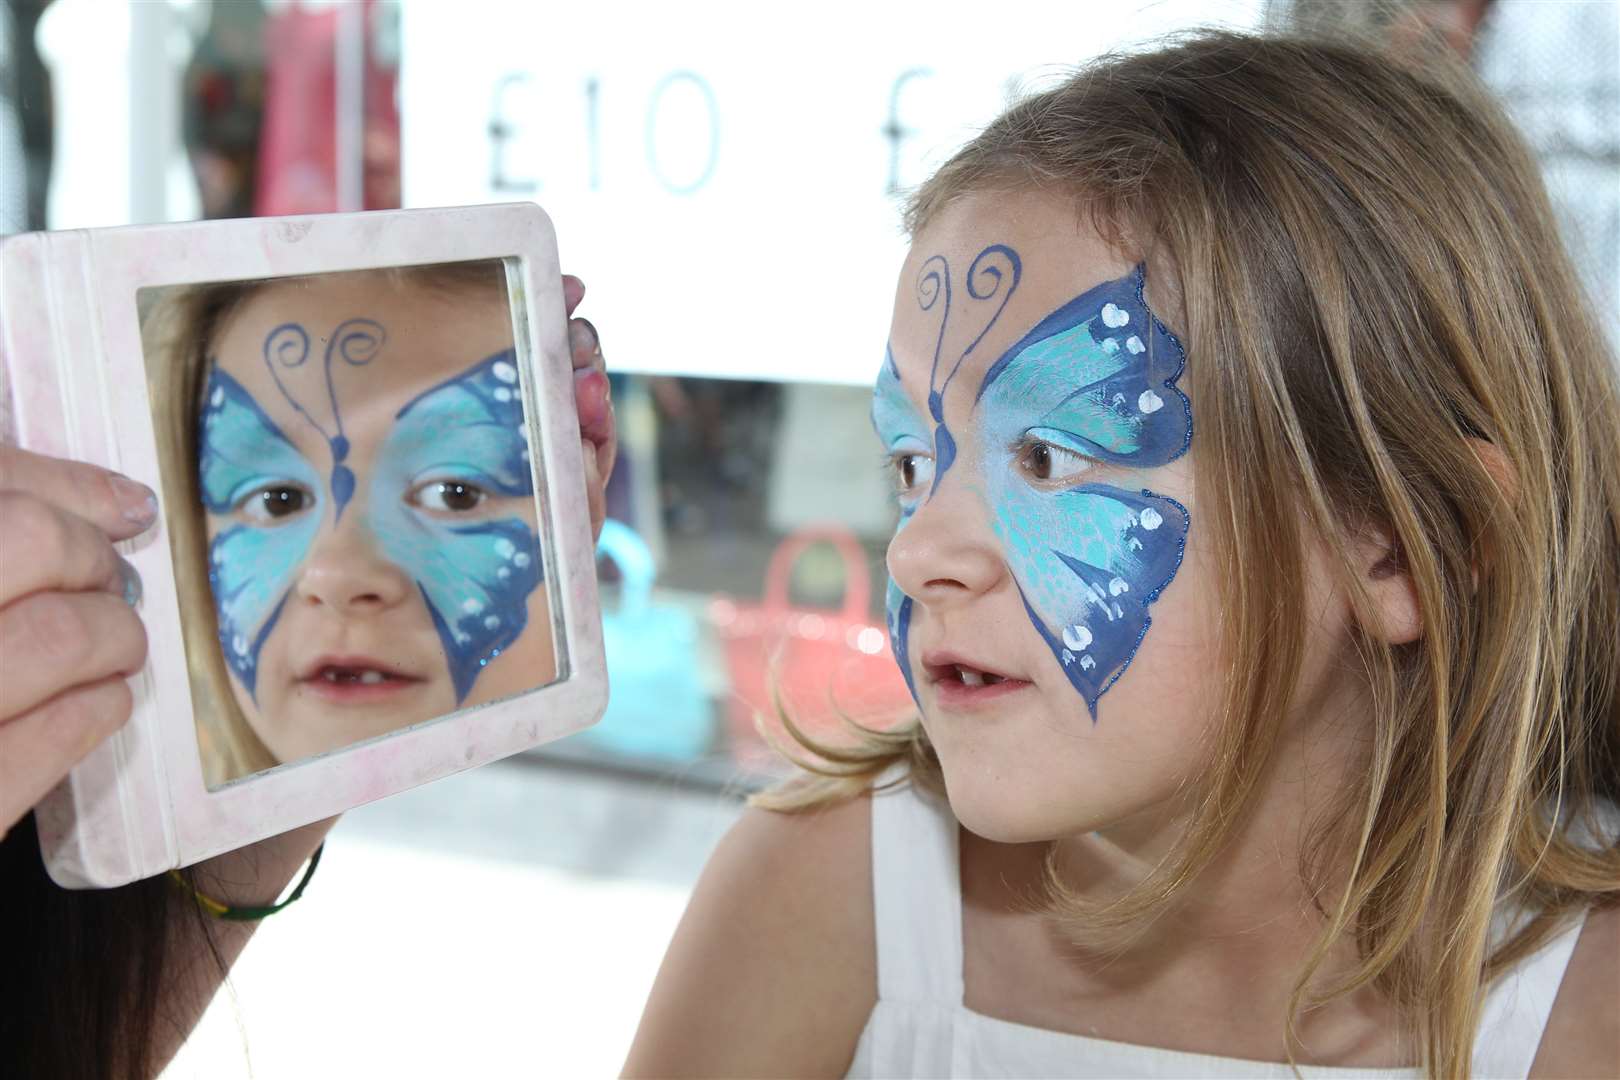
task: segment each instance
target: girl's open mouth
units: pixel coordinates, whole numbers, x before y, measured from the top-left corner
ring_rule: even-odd
[[[929,683],[937,694],[940,704],[948,708],[972,708],[990,704],[1032,686],[1031,682],[996,671],[951,654],[936,653],[924,655],[923,660]]]
[[[367,659],[344,658],[320,661],[305,670],[298,683],[323,700],[343,704],[356,704],[387,700],[426,681],[406,674],[380,662]]]

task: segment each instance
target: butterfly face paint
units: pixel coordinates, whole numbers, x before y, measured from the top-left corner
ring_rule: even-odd
[[[1186,397],[1173,385],[1185,364],[1180,344],[1149,311],[1142,296],[1146,270],[1140,265],[1130,277],[1103,283],[1069,302],[1040,322],[992,365],[979,388],[975,412],[980,429],[985,489],[999,538],[1031,619],[1096,720],[1098,699],[1124,672],[1152,623],[1147,611],[1180,567],[1189,523],[1186,507],[1166,496],[1097,482],[1052,489],[1030,484],[1014,461],[1019,451],[1038,447],[1055,479],[1078,480],[1098,461],[1144,469],[1164,464],[1184,454],[1191,440],[1191,409]]]
[[[532,499],[533,491],[513,352],[508,348],[420,394],[399,410],[370,465],[362,524],[376,550],[408,576],[422,597],[444,649],[457,703],[464,701],[483,668],[522,635],[528,619],[526,600],[542,581],[543,556],[533,526],[504,499]],[[306,368],[308,333],[298,324],[279,325],[265,341],[264,358],[275,385],[296,413],[322,436],[330,450],[331,467],[324,477],[238,382],[214,363],[210,373],[199,430],[201,490],[207,511],[234,519],[211,542],[209,560],[221,642],[230,668],[256,702],[259,652],[275,626],[301,569],[325,528],[334,527],[358,491],[340,404],[330,373],[336,362],[358,367],[370,362],[387,336],[373,320],[347,320],[328,339],[323,373]]]
[[[420,396],[401,409],[375,469],[368,519],[386,557],[409,574],[420,589],[448,657],[458,703],[465,699],[482,668],[520,636],[527,622],[527,596],[543,581],[539,540],[525,519],[509,516],[467,524],[398,495],[448,480],[505,497],[526,497],[534,494],[513,352],[508,349]]]
[[[1179,569],[1189,523],[1186,508],[1164,495],[1080,479],[1097,464],[1151,468],[1181,457],[1191,442],[1191,411],[1186,398],[1175,386],[1185,362],[1180,343],[1149,311],[1143,297],[1145,269],[1139,266],[1130,276],[1089,289],[1040,321],[987,367],[970,408],[979,484],[996,536],[1032,624],[1096,720],[1098,699],[1122,675],[1152,624],[1147,611]],[[880,377],[873,417],[887,443],[905,432],[899,376],[891,360]],[[910,678],[907,650],[912,601],[890,581],[888,619],[897,657]],[[1017,289],[1019,261],[1005,245],[992,245],[975,258],[967,279],[990,253],[1007,251],[1012,270],[995,281]],[[938,386],[937,344],[930,407],[943,431],[941,400],[955,370]],[[924,264],[921,282],[933,275],[950,280],[945,259],[936,255]],[[1033,483],[1023,462],[1033,456],[1044,463],[1045,479]],[[919,284],[919,304],[926,312],[941,288]],[[947,459],[939,456],[931,484],[938,487]],[[917,508],[902,506],[902,529]],[[890,456],[915,451],[903,440]],[[1003,295],[990,323],[999,317],[1008,297]],[[968,353],[982,340],[988,327],[974,337]],[[936,451],[948,441],[935,434]]]

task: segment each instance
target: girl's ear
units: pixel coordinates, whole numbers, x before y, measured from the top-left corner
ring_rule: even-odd
[[[1364,540],[1357,547],[1357,560],[1362,576],[1362,582],[1373,605],[1371,625],[1364,626],[1365,630],[1390,645],[1406,644],[1421,639],[1424,629],[1421,608],[1415,586],[1408,572],[1405,558],[1398,539],[1385,529],[1369,529]]]
[[[1363,628],[1391,645],[1410,643],[1422,637],[1424,629],[1420,605],[1399,540],[1384,527],[1369,527],[1357,547],[1358,564],[1362,571],[1362,582],[1374,604],[1374,624]],[[1517,480],[1511,465],[1496,445],[1481,439],[1471,438],[1466,441],[1508,507],[1517,500]],[[1489,573],[1489,565],[1481,566],[1477,560],[1472,569],[1474,586],[1477,590],[1482,573]]]

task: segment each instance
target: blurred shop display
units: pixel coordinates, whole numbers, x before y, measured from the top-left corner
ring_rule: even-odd
[[[886,579],[882,556],[896,515],[868,418],[869,394],[857,388],[651,376],[617,376],[614,391],[621,423],[621,458],[609,487],[610,516],[598,547],[611,701],[599,726],[534,753],[541,758],[662,776],[707,787],[756,787],[791,769],[772,744],[794,748],[779,719],[772,692],[780,692],[797,726],[833,744],[850,735],[840,716],[881,728],[910,713],[911,697],[890,654],[879,598]],[[799,507],[822,507],[868,526],[868,535],[799,518]]]
[[[396,104],[397,34],[388,24],[397,18],[395,6],[370,0],[317,4],[294,1],[276,5],[265,26],[264,39],[268,60],[264,116],[253,208],[256,215],[267,216],[399,207],[400,122]]]
[[[883,730],[907,719],[914,711],[909,689],[893,658],[885,625],[872,619],[866,556],[852,532],[839,525],[822,525],[795,532],[774,549],[767,572],[763,599],[757,603],[722,597],[711,603],[710,618],[724,646],[731,689],[728,699],[728,726],[734,756],[740,763],[764,770],[775,768],[782,752],[810,759],[786,728],[789,723],[818,743],[831,747],[848,744],[859,733],[850,723]],[[796,604],[790,600],[790,579],[801,556],[814,545],[828,545],[838,554],[844,568],[844,599],[838,609]]]
[[[630,526],[610,518],[605,522],[598,545],[598,556],[613,563],[618,577],[617,597],[603,604],[603,637],[611,683],[609,704],[602,721],[574,738],[580,745],[612,755],[655,763],[681,763],[702,759],[711,749],[715,732],[715,705],[700,675],[700,637],[698,616],[680,603],[652,595],[656,571],[652,551]]]
[[[1620,0],[1552,5],[1521,0],[1501,0],[1490,6],[1473,53],[1474,64],[1484,81],[1498,94],[1537,155],[1567,245],[1608,328],[1611,344],[1620,353]]]
[[[37,230],[45,227],[45,198],[51,166],[52,110],[49,78],[36,44],[36,28],[48,0],[5,0],[0,5],[0,234]]]
[[[38,107],[24,116],[55,130],[45,166],[50,178],[44,225],[56,229],[224,217],[396,208],[400,206],[399,7],[394,0],[2,0],[20,28],[31,31],[49,75],[51,110]]]
[[[1448,47],[1468,60],[1484,82],[1496,93],[1537,156],[1568,249],[1616,349],[1620,353],[1620,0],[1357,0],[1268,0],[1268,19],[1275,24],[1321,30],[1347,30],[1379,37],[1405,48]]]
[[[19,104],[20,91],[17,70],[19,44],[15,19],[10,7],[0,8],[0,235],[24,231],[28,228],[27,200],[28,189]]]
[[[183,75],[182,136],[197,180],[203,217],[213,219],[253,215],[266,86],[265,37],[267,14],[260,0],[239,0],[233,3],[210,4],[205,30]]]

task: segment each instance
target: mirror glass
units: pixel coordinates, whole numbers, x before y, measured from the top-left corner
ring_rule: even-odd
[[[530,398],[516,348],[522,342],[502,260],[140,289],[137,297],[194,703],[198,746],[209,788],[546,685],[557,678],[562,641],[547,581],[549,538],[531,445]]]

